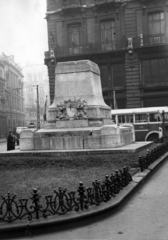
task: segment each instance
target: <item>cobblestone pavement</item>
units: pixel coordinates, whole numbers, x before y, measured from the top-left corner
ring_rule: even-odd
[[[109,212],[96,217],[97,219],[84,220],[82,227],[78,222],[78,226],[73,223],[71,223],[67,231],[63,226],[59,230],[59,231],[39,236],[33,236],[33,235],[29,238],[26,237],[21,239],[50,240],[59,240],[63,239],[70,240],[84,240],[88,239],[103,240],[123,240],[127,239],[132,240],[168,240],[168,183],[167,179],[168,165],[168,160],[161,168],[157,170],[152,177],[148,180],[146,184],[141,187],[133,197],[118,211],[114,215]]]

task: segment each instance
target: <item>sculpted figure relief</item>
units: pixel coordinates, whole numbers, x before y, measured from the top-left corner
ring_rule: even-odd
[[[64,100],[64,102],[62,102],[59,104],[57,104],[57,114],[58,112],[56,119],[57,121],[66,120],[74,120],[85,119],[89,118],[87,116],[86,108],[87,102],[83,99],[78,98],[73,100],[69,99]]]

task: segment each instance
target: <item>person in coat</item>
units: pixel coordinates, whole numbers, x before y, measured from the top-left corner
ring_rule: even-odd
[[[12,132],[9,132],[9,134],[7,138],[7,151],[13,150],[14,148],[14,138]]]

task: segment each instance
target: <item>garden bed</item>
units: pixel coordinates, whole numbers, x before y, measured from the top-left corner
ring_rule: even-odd
[[[80,155],[81,156],[59,157],[55,158],[51,157],[1,157],[0,164],[0,195],[6,196],[8,192],[15,194],[20,198],[30,198],[33,188],[37,188],[40,195],[44,195],[53,194],[53,190],[58,188],[60,186],[70,191],[76,190],[80,182],[82,181],[86,187],[90,187],[93,181],[97,180],[104,181],[105,176],[115,172],[116,169],[123,168],[124,166],[128,166],[131,174],[133,175],[139,168],[138,159],[139,155],[146,155],[146,149],[136,153],[122,153],[94,155],[86,155],[88,156]],[[151,149],[155,147],[155,144],[147,148]]]

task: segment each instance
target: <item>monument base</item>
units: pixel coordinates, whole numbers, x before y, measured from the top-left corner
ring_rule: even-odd
[[[33,150],[62,150],[89,149],[93,149],[114,148],[123,146],[134,142],[135,138],[134,134],[133,127],[129,126],[125,127],[120,127],[116,125],[103,125],[105,126],[97,127],[71,128],[59,129],[43,129],[33,132],[30,130],[25,130],[21,132],[20,139],[20,151]]]

